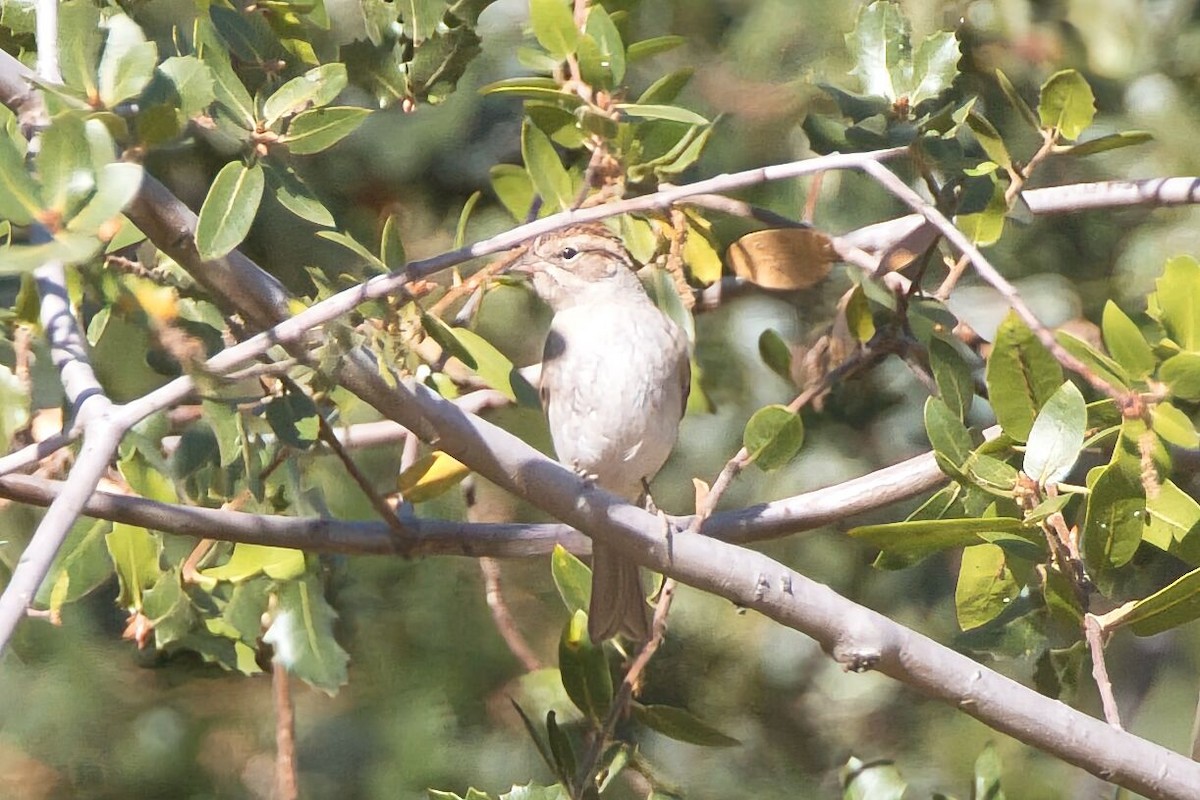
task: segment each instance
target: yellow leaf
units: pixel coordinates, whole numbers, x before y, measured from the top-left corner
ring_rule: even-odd
[[[407,501],[416,503],[432,499],[450,489],[467,476],[470,470],[460,462],[443,452],[435,451],[419,459],[412,465],[401,473],[398,479],[398,488]]]

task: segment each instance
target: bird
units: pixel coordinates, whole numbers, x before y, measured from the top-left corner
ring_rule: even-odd
[[[557,459],[598,486],[631,502],[642,502],[647,485],[667,459],[675,445],[690,386],[690,348],[686,332],[653,302],[635,273],[636,263],[620,239],[601,224],[577,225],[536,237],[513,268],[529,275],[534,291],[553,313],[544,347],[539,389]],[[593,577],[587,629],[593,642],[601,642],[619,634],[636,641],[646,641],[651,633],[639,567],[605,544],[593,542]]]

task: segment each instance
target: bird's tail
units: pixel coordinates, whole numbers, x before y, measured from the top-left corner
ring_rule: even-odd
[[[638,566],[611,549],[597,543],[593,547],[593,579],[588,621],[589,635],[592,640],[598,643],[619,634],[636,641],[646,641],[650,634],[649,619]]]

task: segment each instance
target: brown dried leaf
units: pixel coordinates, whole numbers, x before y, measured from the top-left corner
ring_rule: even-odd
[[[729,246],[727,260],[737,275],[763,288],[777,290],[798,290],[812,287],[824,280],[830,273],[836,254],[828,235],[808,228],[783,228],[756,231],[742,237]]]

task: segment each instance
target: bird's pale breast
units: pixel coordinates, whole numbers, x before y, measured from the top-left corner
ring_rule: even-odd
[[[547,397],[547,412],[558,460],[595,477],[600,486],[633,500],[640,492],[642,479],[653,477],[673,449],[683,405],[683,387],[679,378],[688,353],[682,332],[649,301],[643,303],[595,304],[570,308],[555,315],[547,343],[543,371],[544,385],[571,387]],[[573,376],[569,381],[554,380],[556,373]]]

